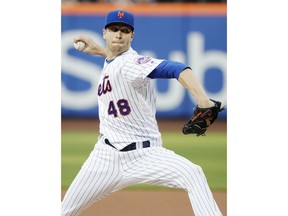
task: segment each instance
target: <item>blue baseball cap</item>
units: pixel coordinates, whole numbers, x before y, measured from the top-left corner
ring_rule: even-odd
[[[115,23],[123,23],[129,25],[132,29],[134,32],[134,18],[133,14],[130,13],[124,10],[114,10],[116,11],[112,11],[107,14],[105,28],[109,25]]]

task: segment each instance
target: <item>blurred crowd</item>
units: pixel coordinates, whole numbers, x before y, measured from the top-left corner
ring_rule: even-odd
[[[122,3],[126,4],[133,3],[142,3],[159,2],[165,2],[169,3],[176,2],[183,2],[200,3],[222,3],[220,2],[226,3],[226,0],[62,0],[62,3],[67,2],[93,2],[110,3]]]

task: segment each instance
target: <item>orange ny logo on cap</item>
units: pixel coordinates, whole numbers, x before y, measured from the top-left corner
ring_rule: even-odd
[[[121,18],[125,17],[124,16],[124,12],[123,11],[119,11],[118,13],[118,17]]]

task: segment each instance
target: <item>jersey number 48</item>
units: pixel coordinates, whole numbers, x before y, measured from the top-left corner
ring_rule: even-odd
[[[110,101],[109,103],[108,110],[108,114],[110,115],[114,115],[114,117],[118,117],[118,111],[121,115],[125,116],[130,114],[131,110],[130,105],[129,107],[129,102],[125,99],[119,99],[116,104],[116,106],[115,107],[114,101]]]

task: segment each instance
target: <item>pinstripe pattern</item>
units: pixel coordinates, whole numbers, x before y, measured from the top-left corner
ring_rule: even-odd
[[[212,195],[201,167],[178,155],[173,152],[162,147],[162,141],[155,117],[156,109],[156,100],[154,92],[154,82],[146,77],[150,72],[162,62],[162,60],[143,58],[139,59],[138,55],[131,47],[127,52],[119,56],[108,64],[105,62],[99,82],[98,95],[99,104],[100,134],[98,141],[93,150],[77,175],[66,193],[62,202],[62,216],[75,216],[80,215],[82,211],[93,203],[105,197],[114,192],[122,189],[130,185],[143,183],[183,189],[187,191],[189,196],[190,202],[196,216],[217,216],[222,215]],[[137,149],[125,152],[119,150],[123,148],[132,142],[136,143]],[[141,148],[143,141],[150,141],[150,147],[146,148]],[[104,143],[105,138],[116,148],[114,148]]]
[[[104,76],[109,76],[109,81],[112,87],[112,91],[108,93],[99,96],[99,109],[100,129],[100,133],[105,134],[109,140],[117,149],[121,149],[130,143],[144,141],[153,138],[159,138],[160,134],[155,117],[156,109],[156,103],[154,83],[152,80],[146,77],[156,67],[162,62],[162,60],[152,59],[148,62],[143,64],[136,64],[134,60],[140,57],[131,47],[127,52],[118,57],[108,64],[105,62],[99,82],[99,85],[102,84]],[[117,111],[117,117],[110,114],[108,114],[109,104],[112,100],[114,104],[120,99],[124,99],[128,101],[131,111],[128,115],[121,115],[118,111],[117,105],[114,106]]]
[[[187,191],[195,214],[197,216],[217,216],[222,215],[212,195],[201,167],[178,155],[173,152],[162,147],[161,143],[161,139],[152,139],[150,148],[141,149],[125,152],[120,152],[104,143],[105,137],[101,137],[68,190],[64,198],[62,205],[62,216],[78,216],[82,211],[93,203],[109,195],[113,192],[120,190],[130,185],[139,184],[143,183],[164,186],[174,188],[181,188]]]

